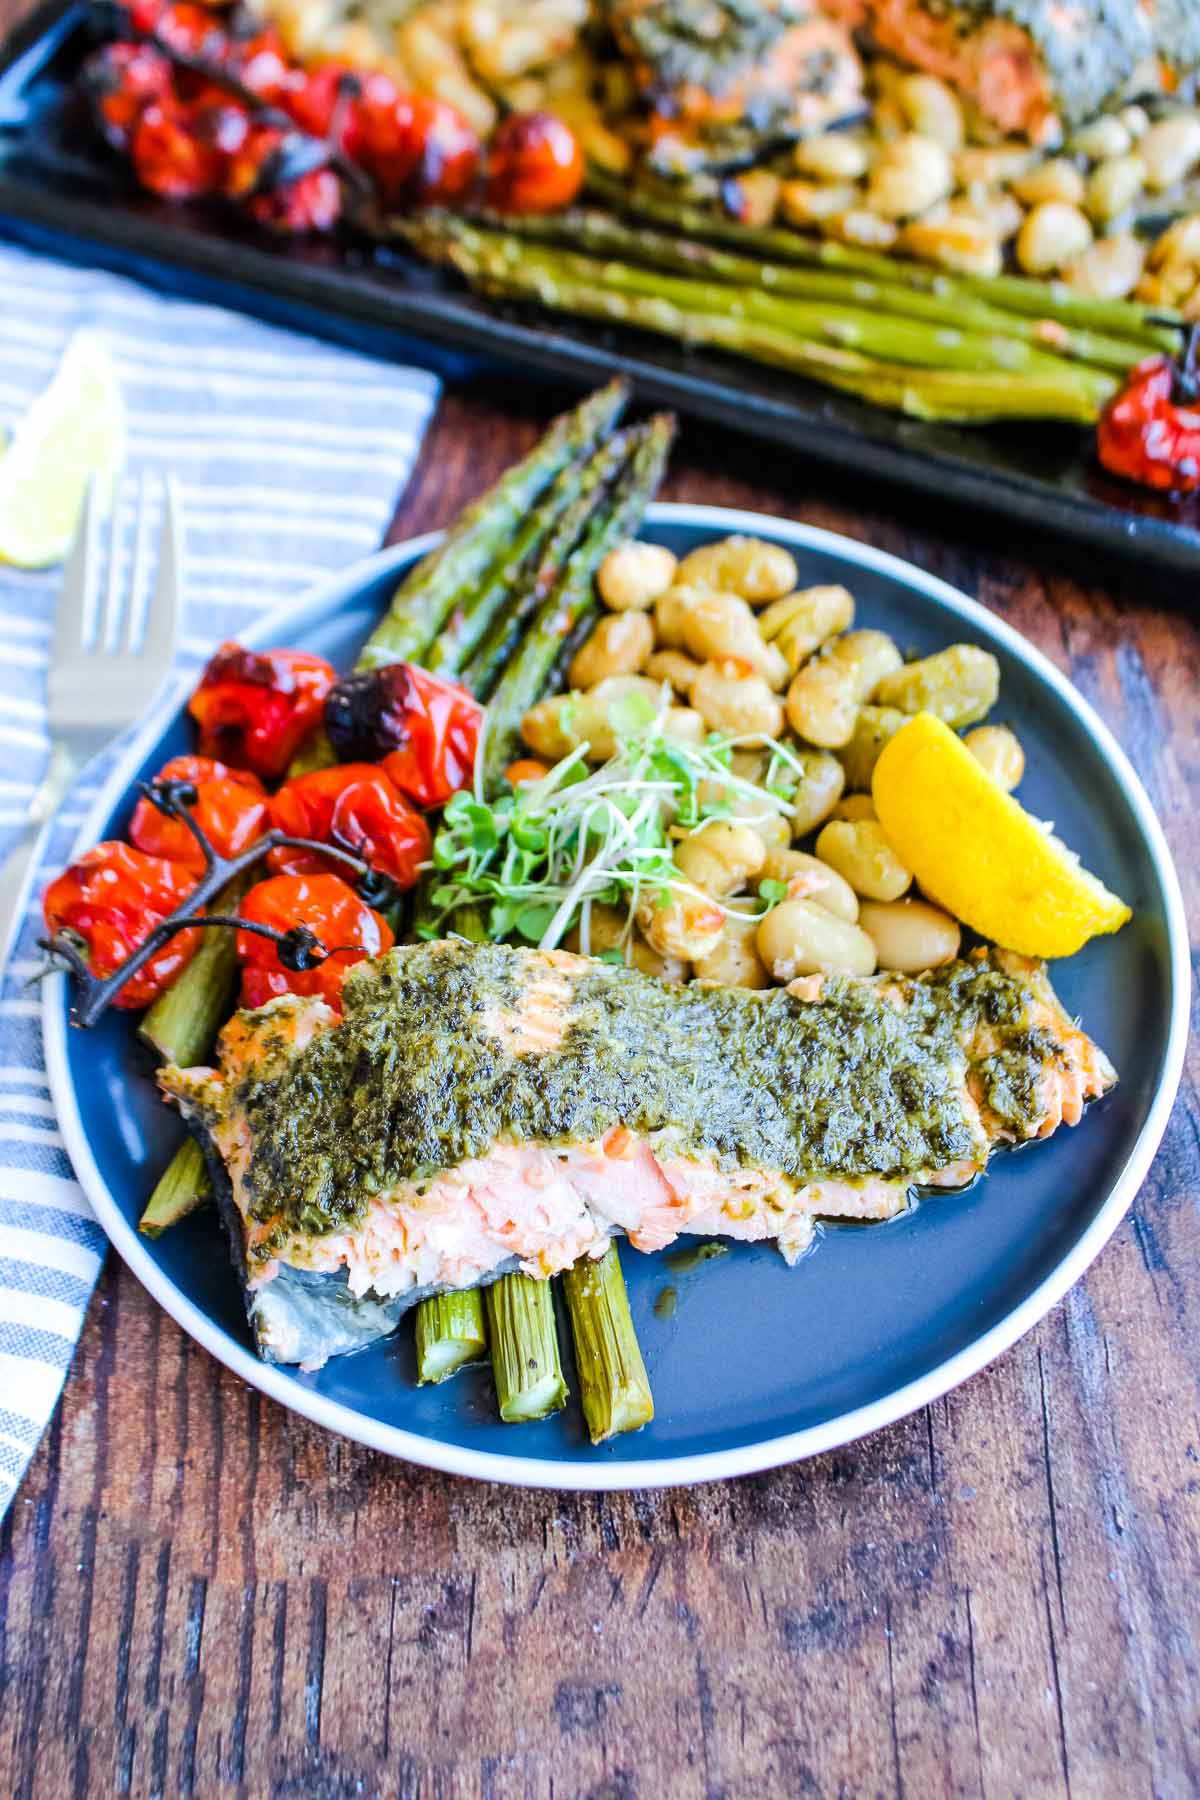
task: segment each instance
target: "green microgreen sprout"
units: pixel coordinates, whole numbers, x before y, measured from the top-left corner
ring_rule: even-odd
[[[551,950],[576,926],[581,950],[591,953],[591,910],[595,904],[625,908],[625,927],[618,947],[603,953],[605,961],[628,961],[638,905],[651,898],[666,905],[673,894],[699,895],[673,861],[676,842],[709,820],[737,816],[751,825],[789,814],[802,765],[791,747],[772,739],[710,735],[703,745],[689,744],[667,732],[668,688],[657,704],[643,693],[622,694],[609,705],[606,720],[618,746],[613,757],[589,769],[586,744],[580,744],[541,778],[486,800],[482,791],[482,742],[473,787],[451,797],[433,845],[432,917],[420,928],[427,938],[453,934],[455,915],[462,908],[482,908],[486,931],[493,940],[513,938]],[[732,771],[733,752],[746,747],[768,753],[765,781],[755,782]],[[758,907],[750,914],[725,906],[730,917],[757,917]]]

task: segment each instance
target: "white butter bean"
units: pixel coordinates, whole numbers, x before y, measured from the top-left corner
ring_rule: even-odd
[[[759,957],[778,982],[788,982],[801,975],[819,973],[865,975],[873,973],[876,963],[874,944],[864,931],[812,901],[799,899],[782,902],[768,913],[758,927],[756,940]]]
[[[862,898],[886,901],[898,899],[911,884],[912,876],[891,846],[877,820],[848,821],[835,819],[828,822],[818,836],[815,847],[817,856],[837,871]]]
[[[840,874],[820,859],[797,850],[771,846],[767,851],[760,873],[762,878],[782,882],[787,886],[789,899],[810,899],[849,923],[857,922],[859,909],[858,900],[853,890]]]
[[[597,576],[597,587],[604,604],[614,611],[647,610],[672,585],[677,559],[667,547],[654,544],[631,541],[614,547],[602,561]]]
[[[573,688],[589,689],[609,676],[637,673],[652,652],[654,639],[652,623],[643,611],[630,611],[603,616],[588,638],[575,654],[569,665],[568,678]]]
[[[886,903],[865,900],[860,909],[859,924],[874,945],[879,968],[906,974],[918,974],[953,960],[958,954],[961,937],[960,926],[949,914],[923,900],[904,899]]]
[[[858,629],[834,640],[821,654],[804,666],[794,678],[787,694],[787,717],[797,735],[822,748],[838,748],[851,740],[859,707],[871,697],[881,681],[902,665],[900,654],[891,638],[879,631]]]
[[[680,563],[677,576],[679,584],[701,586],[735,593],[756,604],[775,599],[790,592],[796,586],[797,572],[794,558],[784,547],[753,537],[735,535],[691,552]]]

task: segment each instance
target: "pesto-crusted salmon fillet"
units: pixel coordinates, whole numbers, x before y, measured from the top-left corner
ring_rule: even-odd
[[[887,1219],[906,1209],[914,1189],[964,1186],[983,1169],[994,1146],[1048,1135],[1115,1080],[1107,1058],[1063,1013],[1040,966],[1002,953],[956,962],[923,977],[802,977],[788,988],[758,991],[669,984],[592,958],[453,941],[398,949],[349,973],[340,1020],[320,1001],[288,996],[235,1016],[221,1038],[217,1069],[165,1070],[160,1080],[206,1143],[246,1287],[250,1319],[263,1356],[312,1365],[391,1329],[406,1307],[434,1292],[483,1284],[516,1267],[545,1278],[601,1251],[616,1231],[641,1251],[659,1250],[681,1233],[775,1241],[790,1262],[809,1245],[816,1219]]]
[[[1155,53],[1162,64],[1173,75],[1182,76],[1200,69],[1200,0],[1140,0]]]
[[[938,0],[868,0],[869,29],[879,46],[903,62],[937,76],[952,85],[1000,130],[1043,142],[1058,119],[1070,127],[1091,117],[1123,84],[1150,49],[1150,33],[1139,0],[960,0],[951,6]]]
[[[764,133],[785,125],[812,123],[853,111],[861,102],[861,66],[847,34],[810,0],[610,0],[606,16],[658,129],[705,131],[733,126]]]

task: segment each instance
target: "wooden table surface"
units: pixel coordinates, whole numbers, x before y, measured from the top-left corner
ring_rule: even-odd
[[[821,1796],[1179,1796],[1200,1793],[1200,1421],[1196,1402],[1200,1346],[1200,1116],[1194,1048],[1180,1099],[1149,1181],[1114,1239],[1076,1290],[1012,1351],[957,1392],[868,1441],[772,1474],[698,1489],[576,1497],[477,1485],[406,1466],[330,1437],[251,1391],[188,1341],[114,1258],[105,1268],[58,1413],[0,1532],[0,1794],[402,1796],[407,1800],[665,1800]],[[697,425],[685,430],[666,496],[752,507],[841,531],[911,559],[978,597],[1035,642],[1102,712],[1140,771],[1164,820],[1194,912],[1200,865],[1194,821],[1200,636],[1192,598],[1134,570],[1084,566],[1001,525],[927,507]],[[446,395],[391,538],[440,524],[531,442],[561,395],[501,379]]]

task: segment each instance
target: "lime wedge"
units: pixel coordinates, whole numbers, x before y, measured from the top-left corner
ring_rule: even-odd
[[[125,453],[125,413],[116,369],[102,339],[91,331],[80,331],[71,339],[50,385],[38,396],[18,424],[0,462],[0,561],[25,568],[39,568],[62,561],[70,549],[89,483],[94,477],[105,505]]]

